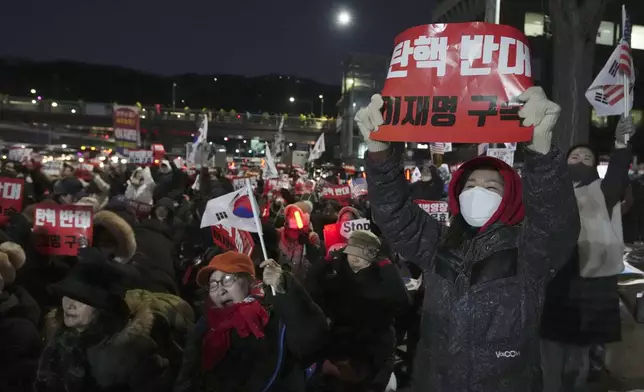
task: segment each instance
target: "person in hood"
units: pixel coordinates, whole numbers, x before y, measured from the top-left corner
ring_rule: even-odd
[[[352,207],[344,207],[339,211],[338,215],[336,224],[337,223],[342,223],[348,221],[359,219],[363,217],[362,215],[356,208]]]
[[[157,339],[170,339],[175,331],[187,332],[187,323],[192,322],[193,314],[189,305],[176,297],[161,296],[141,291],[126,292],[120,270],[97,249],[85,248],[79,251],[79,261],[66,278],[49,289],[61,299],[60,306],[48,314],[46,321],[46,333],[47,345],[41,354],[34,388],[34,392],[77,392],[94,391],[98,392],[117,391],[129,392],[150,391],[169,391],[174,380],[172,366],[180,366],[166,348],[175,343]],[[162,324],[168,329],[164,335],[154,334],[154,327]],[[158,315],[165,315],[165,323],[155,322]]]
[[[152,205],[153,203],[153,196],[155,185],[156,185],[153,179],[149,168],[137,167],[133,172],[128,182],[127,188],[125,192],[125,197],[130,200],[143,204]]]
[[[304,281],[310,263],[306,255],[307,249],[311,247],[320,247],[320,239],[318,234],[314,231],[310,222],[310,216],[312,209],[312,203],[304,201],[288,205],[284,211],[285,222],[283,227],[279,229],[280,240],[279,242],[280,258],[279,260],[280,264],[293,273],[300,281]]]
[[[262,263],[264,284],[274,289],[267,289],[264,297],[255,287],[255,267],[249,256],[231,251],[213,257],[207,266],[201,269],[196,278],[197,282],[207,293],[205,314],[187,340],[182,368],[174,392],[204,392],[208,391],[235,392],[281,391],[306,392],[305,378],[306,370],[313,361],[312,355],[318,351],[325,340],[328,328],[324,314],[290,273],[282,270],[276,262],[269,260]]]
[[[436,167],[432,165],[428,167],[423,167],[421,170],[421,176],[420,180],[410,185],[411,189],[410,192],[413,200],[439,200],[443,198],[444,183]]]
[[[313,390],[354,391],[384,391],[393,373],[396,341],[393,326],[395,316],[403,313],[411,303],[405,285],[396,268],[390,261],[380,257],[381,242],[373,233],[366,231],[354,231],[349,238],[348,244],[338,252],[330,253],[329,261],[317,256],[306,278],[306,288],[330,321],[329,339],[321,356],[327,361],[322,365],[321,378],[313,381]]]
[[[54,189],[53,196],[54,200],[61,204],[74,204],[84,196],[84,189],[83,185],[80,180],[75,177],[68,177],[58,180],[54,185]]]
[[[527,144],[523,179],[507,164],[491,157],[477,157],[465,163],[455,172],[449,187],[449,205],[453,218],[447,229],[413,203],[403,172],[399,149],[392,149],[387,143],[371,140],[368,136],[384,122],[381,112],[383,101],[379,95],[373,96],[370,105],[356,113],[356,122],[368,145],[367,168],[372,213],[386,240],[402,257],[419,265],[424,271],[425,291],[421,329],[411,390],[441,392],[464,391],[493,392],[542,391],[538,327],[546,284],[563,265],[574,249],[580,228],[577,205],[564,156],[551,142],[552,132],[561,108],[548,100],[540,87],[531,87],[518,97],[524,104],[519,113],[523,126],[534,126],[533,139]]]
[[[631,117],[621,118],[616,130],[615,147],[604,179],[600,179],[597,171],[598,155],[589,145],[574,146],[568,153],[568,166],[572,179],[581,221],[581,231],[578,238],[576,251],[548,286],[541,324],[544,382],[544,392],[583,390],[587,387],[590,353],[593,346],[621,341],[621,322],[618,290],[618,276],[623,270],[624,241],[622,235],[622,218],[621,203],[629,183],[627,174],[632,158],[631,144],[638,140]]]
[[[16,277],[16,271],[24,265],[26,258],[24,251],[21,246],[13,242],[5,241],[0,246],[0,332],[0,364],[0,390],[4,392],[21,392],[30,390],[35,377],[42,344],[38,325],[41,313],[38,305],[25,289],[14,284]]]

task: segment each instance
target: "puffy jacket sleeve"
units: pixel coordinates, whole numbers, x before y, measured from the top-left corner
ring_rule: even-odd
[[[328,330],[328,325],[324,314],[318,305],[314,302],[306,291],[292,274],[285,272],[283,276],[285,280],[285,294],[275,294],[272,300],[277,314],[286,326],[286,343],[290,351],[301,360],[309,358],[319,351],[326,341]],[[269,290],[267,295],[272,296]]]
[[[404,177],[402,164],[397,154],[391,152],[386,157],[379,159],[369,156],[367,160],[367,179],[369,192],[368,196],[371,203],[371,211],[377,225],[394,250],[399,253],[405,258],[418,264],[423,267],[428,267],[432,261],[440,236],[441,231],[440,224],[417,206],[413,202],[410,195],[410,188]]]
[[[579,212],[572,182],[567,167],[565,155],[554,146],[548,154],[542,155],[526,150],[526,154],[523,175],[523,200],[526,213],[521,241],[519,247],[519,259],[527,273],[537,278],[551,276],[563,266],[569,259],[576,246],[580,230]]]

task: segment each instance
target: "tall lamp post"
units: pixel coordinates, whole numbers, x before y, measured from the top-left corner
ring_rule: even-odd
[[[173,110],[176,109],[176,89],[177,85],[176,82],[173,82],[172,87],[172,106]]]
[[[320,118],[324,117],[324,97],[321,93],[319,96],[320,101],[321,99],[320,114]]]

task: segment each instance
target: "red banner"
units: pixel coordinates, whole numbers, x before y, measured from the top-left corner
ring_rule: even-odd
[[[251,256],[255,245],[253,238],[249,232],[232,228],[225,227],[221,225],[215,225],[210,227],[214,244],[226,250],[231,250]]]
[[[77,255],[79,248],[85,246],[91,246],[93,231],[93,210],[91,206],[65,205],[40,204],[36,206],[34,214],[34,223],[35,245],[37,251],[42,254],[51,255],[62,255],[73,256]]]
[[[467,143],[527,141],[531,138],[532,128],[521,128],[518,112],[520,105],[515,98],[533,84],[531,66],[530,51],[526,37],[514,27],[477,22],[467,23],[433,24],[413,27],[397,36],[388,74],[382,94],[384,101],[384,123],[371,137],[376,140],[414,142],[454,142]]]
[[[0,225],[5,225],[8,221],[12,213],[18,213],[22,212],[23,200],[24,179],[0,177],[0,206],[1,210],[0,217]]]
[[[447,224],[449,221],[449,216],[448,203],[445,201],[443,201],[414,200],[414,204],[415,203],[422,209],[439,222]]]
[[[321,193],[322,198],[335,200],[339,202],[344,202],[348,203],[351,197],[351,188],[348,184],[342,185],[334,185],[326,184],[322,186]]]
[[[114,105],[113,112],[113,120],[114,138],[118,147],[131,148],[135,148],[140,145],[141,138],[140,135],[140,109],[136,106],[130,106]]]

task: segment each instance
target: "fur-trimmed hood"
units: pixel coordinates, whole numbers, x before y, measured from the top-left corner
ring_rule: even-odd
[[[114,255],[121,261],[125,262],[129,261],[135,254],[137,246],[135,235],[133,229],[128,222],[112,211],[102,210],[97,213],[94,217],[94,227],[103,227],[115,239],[118,245]]]
[[[144,290],[133,290],[127,292],[125,299],[131,311],[131,316],[122,330],[91,347],[75,347],[86,350],[87,367],[80,370],[79,375],[88,370],[99,388],[106,389],[116,386],[128,385],[134,387],[130,382],[140,373],[152,379],[160,377],[170,368],[170,362],[163,348],[178,344],[185,339],[188,329],[194,319],[192,308],[181,298],[167,294],[152,293]],[[63,339],[58,339],[58,333],[64,327],[60,308],[48,313],[45,322],[45,335],[50,344],[60,348],[59,352],[65,356],[68,343]],[[163,342],[155,341],[151,333],[158,328],[165,332],[154,337],[168,340]],[[55,369],[56,376],[63,378],[60,373],[62,369]],[[63,364],[67,358],[62,358]]]

